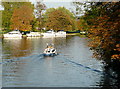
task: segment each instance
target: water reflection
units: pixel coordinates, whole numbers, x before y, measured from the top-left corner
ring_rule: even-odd
[[[120,86],[120,71],[119,70],[120,66],[118,60],[114,60],[111,64],[107,65],[104,65],[104,74],[105,72],[104,76],[101,77],[101,82],[100,80],[99,86],[104,87],[110,87],[119,88]]]
[[[30,45],[32,45],[31,41],[27,40],[25,38],[23,39],[5,39],[1,42],[4,43],[2,45],[3,55],[4,53],[3,57],[5,57],[5,59],[9,58],[7,59],[14,57],[20,57],[25,56],[30,54],[32,50],[32,46]]]

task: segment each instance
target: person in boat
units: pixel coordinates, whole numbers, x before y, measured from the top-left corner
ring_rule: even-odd
[[[56,51],[54,47],[50,45],[49,47],[47,44],[46,50],[45,48],[44,53],[56,53]]]
[[[51,47],[47,46],[44,51],[44,53],[50,53],[50,48]]]

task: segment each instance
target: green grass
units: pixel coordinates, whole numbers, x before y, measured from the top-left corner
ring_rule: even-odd
[[[74,33],[70,33],[66,34],[66,35],[70,36],[68,35],[72,36],[76,36],[83,37],[87,37],[87,35],[86,34]]]
[[[67,35],[80,35],[80,33],[67,33]]]

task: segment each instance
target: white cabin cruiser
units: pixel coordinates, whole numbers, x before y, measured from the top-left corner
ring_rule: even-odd
[[[55,32],[52,30],[50,30],[44,33],[40,33],[43,35],[43,38],[55,37]]]
[[[59,31],[55,33],[55,36],[58,37],[66,37],[66,32],[62,31]]]
[[[22,38],[22,35],[19,30],[16,30],[12,31],[3,35],[5,39],[6,38]]]
[[[42,35],[38,32],[31,32],[27,34],[26,33],[27,37],[40,37]]]

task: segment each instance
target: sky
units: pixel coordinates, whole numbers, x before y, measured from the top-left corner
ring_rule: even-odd
[[[47,8],[51,8],[64,7],[68,9],[73,8],[75,7],[72,5],[72,1],[76,1],[74,0],[65,0],[67,1],[63,0],[43,0],[43,2],[46,6]],[[30,0],[31,2],[35,4],[36,1],[41,1],[39,0]]]
[[[48,8],[46,9],[51,8],[64,7],[68,9],[72,12],[73,11],[75,11],[75,6],[72,5],[72,2],[75,1],[81,1],[79,0],[43,0],[43,2],[46,6]],[[28,0],[34,4],[38,1],[42,1],[40,0]],[[3,9],[0,5],[0,10],[4,10]],[[9,0],[11,1],[13,0]],[[82,1],[83,1],[84,0],[82,0]]]
[[[44,4],[45,4],[47,8],[51,8],[64,7],[68,9],[73,9],[74,7],[72,4],[72,2],[44,2]]]
[[[79,1],[84,1],[82,0],[43,0],[43,2],[66,2]],[[38,1],[42,1],[40,0],[29,0],[33,2]]]
[[[81,1],[79,0],[43,0],[43,2],[46,6],[46,9],[51,8],[65,7],[67,9],[71,11],[69,12],[75,12],[75,6],[73,6],[72,2],[75,1]],[[37,1],[42,1],[40,0],[28,0],[34,4],[36,4]],[[0,10],[4,10],[3,9],[0,5]],[[13,0],[9,0],[11,1]],[[82,1],[83,1],[84,0],[82,0]],[[44,13],[44,12],[43,11],[43,13]]]
[[[63,0],[42,0],[45,2],[70,2],[74,0],[65,0],[67,1]],[[31,0],[31,1],[35,1],[35,0]],[[36,0],[36,1],[40,1],[38,0]]]
[[[69,9],[72,8],[70,9],[74,8],[71,3],[72,1],[76,1],[74,0],[43,0],[43,2],[46,6],[47,8],[51,8],[64,7],[68,9]],[[30,0],[30,3],[31,1],[34,5],[36,1],[42,1],[40,0]],[[2,9],[1,5],[0,7],[0,11]],[[11,1],[12,1],[13,0],[11,0]]]

